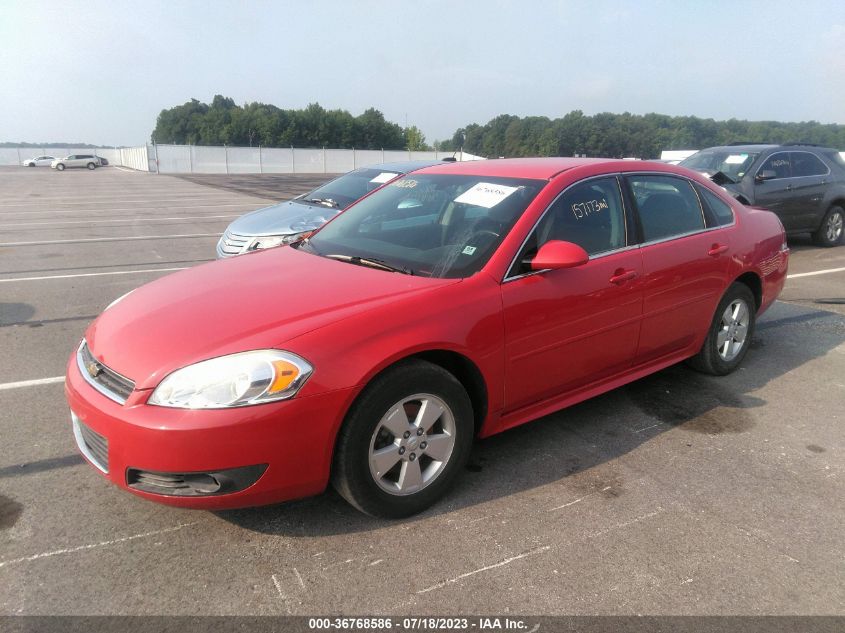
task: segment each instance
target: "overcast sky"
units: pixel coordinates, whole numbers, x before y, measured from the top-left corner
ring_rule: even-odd
[[[0,141],[76,141],[101,144],[136,144],[148,141],[159,111],[195,98],[208,103],[217,92],[240,103],[259,101],[285,108],[301,108],[313,102],[359,114],[372,105],[396,123],[420,126],[428,141],[450,138],[457,128],[473,122],[484,123],[498,114],[561,116],[570,110],[648,113],[757,120],[845,122],[845,0],[812,2],[672,1],[599,2],[413,0],[284,1],[59,1],[0,0]]]

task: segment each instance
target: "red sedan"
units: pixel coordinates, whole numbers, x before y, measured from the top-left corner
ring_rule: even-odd
[[[494,434],[615,388],[681,361],[716,376],[734,371],[748,350],[757,317],[776,299],[785,281],[789,253],[782,225],[771,212],[743,207],[710,181],[683,168],[656,163],[581,159],[524,159],[438,165],[400,178],[365,198],[306,239],[292,245],[201,266],[153,281],[111,305],[90,327],[68,363],[66,389],[77,443],[84,456],[113,483],[148,499],[184,507],[217,509],[272,503],[322,492],[330,481],[353,506],[373,515],[396,517],[418,512],[442,497],[462,471],[474,438]]]

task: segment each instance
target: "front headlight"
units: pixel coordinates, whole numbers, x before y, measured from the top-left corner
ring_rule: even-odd
[[[278,350],[258,350],[228,355],[200,362],[175,371],[167,376],[155,389],[148,400],[149,405],[193,409],[238,407],[258,404],[291,398],[295,395],[314,370],[309,363],[295,354]]]
[[[289,244],[299,239],[308,232],[295,233],[297,234],[269,236],[262,236],[255,239],[246,250],[251,251],[265,249],[279,246]]]

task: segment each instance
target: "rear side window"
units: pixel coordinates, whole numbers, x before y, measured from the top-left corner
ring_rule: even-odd
[[[826,175],[829,171],[826,165],[816,156],[808,152],[791,152],[792,162],[792,177],[799,177]]]
[[[655,241],[698,231],[705,228],[703,213],[697,196],[690,182],[681,178],[665,176],[636,175],[628,178],[639,212],[639,216],[645,242]]]
[[[712,192],[700,186],[699,191],[703,198],[705,203],[712,215],[713,225],[722,226],[730,224],[734,221],[733,211],[729,204],[725,202]]]
[[[792,177],[792,168],[790,154],[786,152],[780,152],[772,155],[765,160],[758,173],[765,171],[774,172],[773,178],[787,178]]]

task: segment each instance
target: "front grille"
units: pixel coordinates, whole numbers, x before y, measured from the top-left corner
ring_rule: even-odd
[[[77,353],[78,366],[84,379],[102,394],[118,403],[123,404],[134,389],[134,382],[109,368],[93,357],[88,347],[87,343],[84,339]]]
[[[241,235],[226,231],[222,237],[218,244],[218,254],[223,257],[227,257],[240,254],[252,240],[254,236],[249,236]]]
[[[98,469],[105,473],[108,473],[108,440],[103,436],[97,433],[80,421],[78,417],[72,413],[74,435],[79,449],[87,459],[93,463]]]

